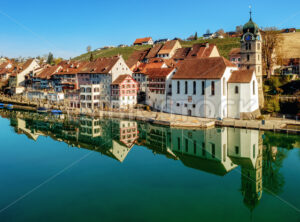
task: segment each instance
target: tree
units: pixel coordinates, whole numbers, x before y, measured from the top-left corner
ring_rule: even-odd
[[[210,34],[210,29],[207,29],[206,32],[206,34]]]
[[[52,65],[54,62],[54,58],[52,53],[50,51],[47,58],[47,64],[48,64]]]
[[[86,49],[88,53],[89,52],[91,51],[91,46],[90,45],[88,46],[87,47]]]
[[[282,37],[279,33],[276,28],[272,27],[268,28],[266,28],[261,32],[262,34],[262,55],[263,73],[266,73],[269,79],[271,76],[274,65],[278,63],[277,62],[281,61],[281,49],[283,41]]]
[[[197,31],[194,36],[194,40],[197,40],[198,38]]]
[[[90,62],[94,61],[93,53],[91,51],[89,60]]]
[[[243,32],[243,26],[241,25],[237,26],[236,27],[236,33],[238,34],[242,34]]]
[[[219,29],[219,31],[218,29],[216,33],[220,36],[224,36],[225,34],[224,29]]]

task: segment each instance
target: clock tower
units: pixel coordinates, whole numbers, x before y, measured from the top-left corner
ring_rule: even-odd
[[[250,19],[243,27],[243,34],[241,38],[241,69],[250,69],[254,70],[257,78],[259,94],[259,103],[260,107],[263,107],[264,103],[263,89],[262,74],[262,49],[261,36],[258,25],[252,21],[252,13],[250,9]]]

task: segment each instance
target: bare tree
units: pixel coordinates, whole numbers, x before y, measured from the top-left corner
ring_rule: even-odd
[[[86,49],[88,53],[89,52],[91,51],[91,46],[90,45],[88,46],[87,47]]]
[[[283,41],[283,39],[276,28],[272,27],[268,28],[266,28],[261,32],[262,34],[262,53],[263,71],[265,74],[266,72],[269,79],[271,75],[274,65],[277,64],[277,61],[280,61],[282,56],[281,55],[281,49]]]

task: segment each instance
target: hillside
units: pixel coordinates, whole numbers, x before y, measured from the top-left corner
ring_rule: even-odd
[[[295,32],[297,33],[289,33],[281,34],[283,37],[283,42],[282,53],[284,58],[300,58],[300,32]]]
[[[220,54],[226,58],[228,58],[228,55],[231,49],[234,48],[240,47],[240,38],[227,38],[223,39],[218,39],[204,40],[186,41],[182,41],[180,42],[183,48],[184,47],[191,47],[193,44],[197,43],[201,43],[208,42],[214,44],[216,44],[219,50]],[[146,46],[132,46],[121,48],[113,48],[96,51],[93,51],[93,56],[95,60],[95,58],[104,57],[109,57],[121,54],[125,60],[136,50],[141,50],[146,49],[150,47],[152,47],[148,45],[144,45]],[[81,55],[73,58],[73,60],[79,60],[84,61],[89,60],[90,56],[90,53],[85,53]]]

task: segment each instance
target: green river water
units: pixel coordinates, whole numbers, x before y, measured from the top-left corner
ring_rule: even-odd
[[[163,127],[142,122],[112,119],[94,119],[86,117],[71,118],[54,116],[44,116],[32,113],[24,113],[1,110],[0,116],[0,222],[28,222],[93,221],[127,221],[134,222],[163,221],[296,221],[300,222],[300,136],[252,130],[228,128],[219,128],[204,130],[192,130]]]

